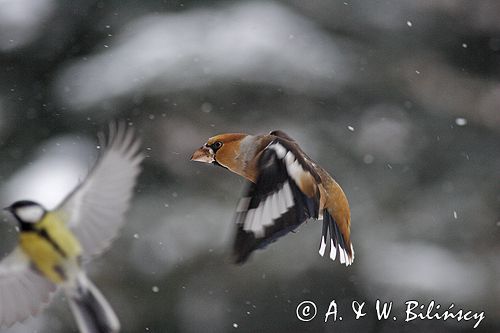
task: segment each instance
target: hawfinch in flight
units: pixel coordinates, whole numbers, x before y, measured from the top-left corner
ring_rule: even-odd
[[[328,243],[330,244],[330,259],[335,260],[338,254],[340,262],[348,266],[353,262],[354,252],[350,237],[350,211],[348,201],[342,189],[330,175],[306,155],[295,141],[282,131],[276,130],[267,135],[252,135],[237,133],[220,134],[211,138],[191,156],[191,160],[208,163],[223,167],[247,179],[251,182],[246,193],[240,200],[237,206],[235,220],[237,231],[233,249],[236,263],[244,263],[254,250],[263,248],[280,237],[294,230],[309,218],[323,220],[322,234],[319,254],[323,257]]]

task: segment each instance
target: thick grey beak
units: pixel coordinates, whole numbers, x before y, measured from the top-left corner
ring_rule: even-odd
[[[207,163],[212,163],[215,161],[213,152],[210,148],[203,146],[194,152],[190,160],[195,161]]]

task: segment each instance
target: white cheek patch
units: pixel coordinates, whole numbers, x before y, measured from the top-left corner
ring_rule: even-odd
[[[16,214],[22,221],[30,223],[35,223],[39,221],[43,216],[44,214],[44,209],[39,206],[25,206],[27,207],[22,207],[18,208],[15,212]]]

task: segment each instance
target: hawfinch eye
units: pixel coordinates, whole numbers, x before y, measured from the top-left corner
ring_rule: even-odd
[[[223,144],[221,141],[217,141],[215,142],[211,145],[209,146],[215,151],[221,148]]]

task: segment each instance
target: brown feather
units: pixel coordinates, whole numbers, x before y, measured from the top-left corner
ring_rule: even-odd
[[[321,182],[320,186],[321,190],[321,200],[322,202],[320,207],[327,209],[330,214],[334,219],[338,226],[345,240],[347,253],[352,256],[351,250],[350,229],[351,218],[350,217],[350,207],[346,196],[339,184],[325,171],[318,167],[321,178]]]

